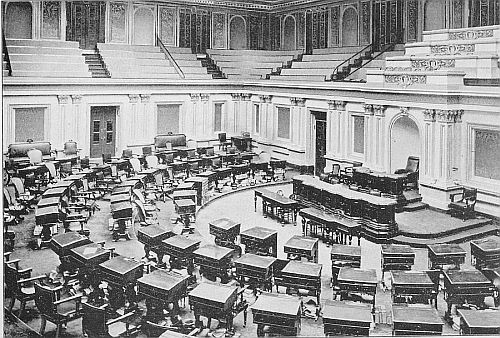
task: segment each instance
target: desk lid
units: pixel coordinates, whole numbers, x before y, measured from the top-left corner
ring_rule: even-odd
[[[263,240],[269,238],[274,235],[277,235],[277,231],[268,228],[260,227],[257,226],[246,230],[241,233],[241,235],[252,237]]]
[[[175,204],[179,207],[183,207],[194,206],[196,205],[194,201],[191,199],[177,199],[179,200],[175,200]]]
[[[444,255],[448,254],[459,255],[466,255],[466,251],[461,247],[457,244],[431,244],[433,245],[428,245],[428,248],[433,254],[438,255]]]
[[[179,190],[188,190],[193,189],[194,185],[194,182],[184,181],[184,182],[180,184],[176,187],[176,191]],[[174,192],[175,194],[175,191]]]
[[[235,228],[239,228],[241,224],[234,221],[228,218],[222,218],[209,222],[209,225],[226,231],[230,231]]]
[[[347,267],[342,267],[339,272],[337,280],[340,281],[360,283],[372,284],[376,285],[378,281],[375,269],[363,269]]]
[[[331,255],[341,255],[346,256],[361,257],[361,247],[359,246],[353,246],[338,244],[332,244],[331,247]]]
[[[162,241],[164,244],[184,250],[190,247],[194,246],[199,245],[201,241],[188,238],[182,235],[176,235],[174,236],[169,238]]]
[[[85,245],[74,248],[70,250],[71,254],[79,257],[85,260],[88,260],[101,255],[105,254],[109,254],[109,251],[105,249],[100,245],[95,243],[91,243],[86,245]]]
[[[166,229],[159,226],[154,225],[150,225],[150,226],[140,228],[138,231],[150,237],[155,237],[159,236],[172,232],[171,230]]]
[[[320,264],[308,262],[291,261],[282,269],[282,274],[289,274],[300,275],[310,277],[321,277],[322,265]]]
[[[293,248],[303,250],[312,250],[318,245],[319,239],[305,236],[296,235],[292,237],[286,242],[285,247]]]
[[[444,271],[444,275],[447,280],[452,284],[460,284],[464,285],[471,284],[485,284],[485,283],[489,284],[490,282],[483,274],[483,273],[478,270],[447,270],[449,271]]]
[[[301,215],[303,214],[315,217],[324,221],[327,223],[333,223],[335,222],[337,218],[333,217],[334,216],[321,210],[316,208],[311,207],[311,208],[300,209],[299,214]]]
[[[68,188],[69,187],[64,186],[60,186],[58,187],[54,187],[48,188],[42,195],[42,199],[43,197],[44,196],[48,196],[61,195],[65,194]]]
[[[122,256],[117,256],[105,262],[100,264],[101,267],[105,269],[121,275],[123,275],[139,267],[142,267],[143,263],[137,261],[133,259]]]
[[[269,269],[274,263],[276,260],[276,258],[267,256],[261,256],[249,253],[243,255],[235,261],[236,264],[240,264],[250,266],[261,268]]]
[[[413,250],[409,245],[389,244],[383,244],[382,247],[382,254],[398,254],[411,255],[415,255],[415,254]]]
[[[125,186],[121,185],[113,188],[111,192],[111,195],[122,194],[131,194],[132,190],[130,186]]]
[[[474,240],[470,242],[471,246],[475,246],[478,249],[485,252],[494,251],[494,252],[499,251],[500,251],[500,236],[490,236],[483,239],[475,240]]]
[[[299,298],[288,295],[280,294],[262,293],[258,298],[256,302],[250,307],[252,310],[269,312],[278,314],[294,316],[298,316],[300,310],[301,302]]]
[[[174,191],[172,196],[175,198],[175,197],[186,196],[192,196],[197,194],[197,192],[198,191],[189,189],[190,190],[176,190]]]
[[[229,300],[235,296],[239,288],[235,286],[230,286],[216,283],[202,282],[195,288],[190,292],[189,291],[189,296],[212,301],[219,303],[225,304]]]
[[[460,309],[456,311],[463,319],[466,323],[469,328],[500,328],[500,311],[496,310],[476,310]]]
[[[61,201],[60,197],[56,196],[52,196],[54,197],[42,197],[37,204],[37,207],[43,207],[53,205],[59,205],[59,204]]]
[[[416,306],[392,305],[393,315],[393,322],[406,323],[425,324],[438,325],[443,325],[443,321],[436,310],[430,306]]]
[[[233,254],[233,249],[211,244],[208,244],[194,251],[195,256],[196,255],[205,257],[219,261]]]
[[[157,288],[168,292],[173,289],[178,285],[186,282],[189,276],[184,276],[174,272],[162,270],[156,270],[151,273],[145,275],[137,280],[137,282]]]
[[[372,319],[372,310],[371,305],[340,302],[333,301],[327,300],[324,307],[322,309],[322,317],[325,319],[329,319],[345,321],[361,322],[366,323],[371,323]]]
[[[406,285],[424,285],[422,284],[431,285],[435,285],[427,273],[422,271],[391,271],[392,275],[393,284]]]
[[[68,233],[60,234],[56,235],[52,237],[51,242],[56,245],[62,248],[70,247],[74,247],[79,244],[81,245],[91,243],[91,242],[86,236],[78,234],[77,232],[66,232]]]

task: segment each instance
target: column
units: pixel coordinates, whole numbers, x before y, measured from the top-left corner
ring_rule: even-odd
[[[291,103],[290,112],[290,121],[291,125],[290,132],[290,142],[293,144],[298,144],[298,137],[300,126],[300,124],[297,118],[298,114],[297,102],[298,98],[293,97],[289,99]]]
[[[137,104],[140,100],[140,96],[137,94],[129,94],[130,113],[128,118],[129,122],[129,126],[130,130],[129,131],[130,139],[128,143],[129,144],[137,144],[138,142],[138,128],[140,124],[140,122],[137,115],[138,114],[137,109]]]
[[[374,143],[372,123],[374,111],[374,105],[370,104],[364,104],[364,116],[365,120],[364,127],[365,132],[364,138],[364,142],[365,160],[363,166],[369,167],[373,167],[373,143]]]
[[[232,99],[232,104],[233,108],[231,112],[227,115],[230,116],[229,122],[230,122],[229,126],[228,131],[230,131],[234,134],[239,134],[240,122],[240,106],[241,94],[239,93],[233,93],[232,95],[231,93]]]
[[[327,144],[327,149],[326,147],[327,154],[331,155],[334,154],[336,147],[336,143],[335,145],[336,140],[335,136],[336,134],[336,130],[337,126],[336,121],[337,116],[334,112],[335,108],[335,102],[330,100],[326,102],[328,103],[327,119],[326,121],[327,125],[327,136],[326,140]]]
[[[464,110],[436,110],[436,114],[438,133],[437,132],[438,142],[437,146],[439,150],[438,165],[439,170],[438,173],[438,181],[442,186],[446,187],[452,184],[453,151],[454,127],[455,122],[460,121]]]
[[[241,94],[241,100],[242,102],[240,104],[241,112],[240,114],[242,118],[241,121],[241,125],[242,131],[245,131],[252,132],[253,128],[252,127],[253,114],[251,104],[251,96],[253,96],[249,93],[243,93],[245,94]]]
[[[374,105],[374,113],[375,117],[374,126],[374,134],[375,140],[372,140],[375,142],[374,163],[374,169],[380,171],[385,171],[385,140],[386,142],[385,133],[385,112],[388,106],[378,105]]]
[[[196,120],[197,120],[197,140],[201,139],[205,139],[209,137],[209,133],[213,130],[213,125],[212,119],[209,118],[209,98],[210,98],[209,94],[200,94],[201,106],[201,113]]]
[[[296,99],[298,114],[298,119],[299,123],[298,128],[299,135],[298,136],[298,144],[300,145],[301,149],[305,149],[306,145],[306,134],[308,127],[307,119],[308,117],[306,106],[306,99],[304,98],[298,98]]]
[[[268,112],[267,109],[266,96],[264,95],[259,95],[260,107],[260,120],[259,131],[260,139],[267,139],[267,116]]]
[[[83,124],[80,124],[81,118],[84,114],[82,110],[82,95],[71,95],[72,102],[73,106],[73,112],[70,119],[68,129],[68,135],[67,133],[68,140],[72,140],[83,144],[85,128]]]
[[[51,124],[55,126],[59,125],[61,128],[51,128],[50,139],[58,140],[57,142],[63,145],[66,140],[68,136],[68,128],[70,123],[71,117],[67,116],[70,112],[71,107],[67,108],[71,101],[71,97],[68,95],[58,95],[59,110],[59,114],[55,119],[51,119]],[[54,132],[58,133],[55,135],[52,133]]]
[[[148,143],[153,141],[148,139],[148,135],[151,134],[151,131],[154,130],[151,125],[153,121],[153,110],[151,106],[151,95],[147,94],[140,94],[142,109],[141,120],[142,118],[141,129],[141,139],[144,143]]]
[[[434,168],[437,161],[434,161],[435,154],[436,150],[436,146],[434,132],[436,119],[435,118],[435,109],[427,109],[423,111],[424,117],[424,130],[423,134],[424,142],[424,149],[422,149],[422,162],[420,166],[420,172],[423,178],[428,180],[435,177],[435,172]]]
[[[265,95],[266,109],[266,120],[265,124],[266,130],[266,137],[268,141],[272,140],[274,137],[274,129],[275,121],[274,110],[272,102],[272,97],[271,95],[267,95],[266,97]]]
[[[186,117],[185,134],[191,136],[188,136],[196,139],[197,137],[197,130],[196,126],[198,113],[199,109],[200,94],[194,93],[196,94],[190,94],[191,102],[191,107],[190,112],[188,112]]]
[[[337,124],[337,153],[339,157],[343,158],[347,158],[348,139],[348,115],[345,110],[346,105],[347,101],[339,101],[335,100],[335,109],[338,115]]]

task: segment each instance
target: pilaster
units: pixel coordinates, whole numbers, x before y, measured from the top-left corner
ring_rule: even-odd
[[[380,171],[385,171],[384,164],[385,166],[385,153],[386,155],[385,146],[385,116],[385,112],[388,106],[380,105],[373,105],[374,119],[374,140],[373,140],[375,144],[373,169]]]
[[[364,104],[364,115],[365,121],[364,126],[365,134],[364,138],[365,140],[364,145],[365,157],[364,166],[372,168],[375,164],[374,153],[374,143],[373,126],[374,104]]]
[[[138,137],[138,130],[140,123],[138,116],[138,103],[140,99],[140,95],[138,94],[130,94],[128,95],[129,99],[129,111],[130,109],[129,119],[130,123],[129,124],[129,133],[130,137],[129,144],[133,144],[137,143]]]
[[[455,126],[455,122],[460,121],[464,110],[451,110],[436,110],[436,117],[438,129],[438,150],[439,148],[438,165],[439,170],[437,177],[439,184],[446,187],[452,184],[453,152],[454,145],[453,145]]]
[[[240,115],[242,116],[241,121],[241,125],[242,131],[246,131],[250,132],[253,130],[252,125],[252,119],[251,98],[252,94],[248,93],[242,93],[240,97],[241,97],[241,104],[240,102],[241,110]]]
[[[186,130],[183,132],[187,135],[196,139],[198,135],[197,134],[197,116],[199,116],[198,110],[199,111],[200,94],[196,93],[192,93],[194,94],[190,94],[191,102],[191,107],[190,111],[187,116],[187,120],[188,122],[186,125]]]
[[[67,116],[71,111],[71,107],[68,106],[71,102],[71,96],[67,95],[59,95],[57,96],[59,107],[59,115],[56,121],[52,120],[51,123],[61,126],[57,135],[51,135],[51,138],[57,139],[61,145],[65,142],[69,134],[69,129],[71,122],[71,116]]]
[[[204,139],[208,137],[211,131],[213,131],[213,119],[209,119],[209,104],[210,94],[200,94],[201,106],[201,114],[197,119],[197,123],[196,125],[198,129],[197,133],[198,137]]]
[[[82,110],[82,95],[71,95],[72,102],[73,106],[73,111],[70,122],[70,126],[68,128],[68,135],[67,133],[68,140],[71,139],[78,142],[83,142],[86,134],[84,134],[85,130],[85,122],[81,120],[85,118],[84,113]]]
[[[232,98],[232,102],[233,108],[231,113],[227,115],[231,117],[229,122],[229,126],[228,130],[235,134],[238,133],[238,129],[240,124],[240,108],[241,94],[239,93],[233,93],[231,94]]]
[[[271,107],[272,96],[268,95],[259,95],[261,116],[260,121],[260,132],[261,138],[267,140],[272,137],[272,131],[271,133],[268,131],[272,130],[273,119],[272,118],[272,105]]]
[[[151,94],[140,94],[141,106],[141,111],[142,109],[141,116],[141,140],[147,143],[149,138],[149,131],[153,130],[154,126],[151,124],[154,122],[151,105]]]

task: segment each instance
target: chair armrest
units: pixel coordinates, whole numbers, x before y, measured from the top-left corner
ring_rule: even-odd
[[[130,312],[123,315],[113,319],[107,321],[106,324],[107,325],[111,325],[115,323],[123,321],[123,320],[132,316],[136,313],[134,312]]]
[[[462,196],[463,199],[463,192],[456,192],[458,193],[454,193],[450,194],[450,198],[451,202],[455,202],[455,197],[458,196]]]
[[[55,300],[54,305],[58,306],[57,305],[65,303],[70,301],[79,300],[81,299],[83,295],[76,295],[71,297],[70,297],[56,301]]]
[[[35,281],[47,278],[47,276],[45,275],[41,275],[39,276],[34,277],[18,280],[17,283],[20,284],[24,284],[26,283]]]
[[[9,264],[7,265],[14,264],[16,266],[16,270],[19,270],[19,265],[20,259],[16,259],[12,260],[4,261],[4,264]]]
[[[199,331],[200,333],[200,329],[198,328],[193,329],[189,334],[188,332],[187,336],[192,336],[196,335]]]
[[[30,268],[29,268],[18,270],[18,273],[23,274],[29,272],[33,271],[32,270],[31,266]]]

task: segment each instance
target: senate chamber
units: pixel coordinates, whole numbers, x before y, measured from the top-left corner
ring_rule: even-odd
[[[217,337],[467,335],[499,336],[500,324],[500,0],[141,0],[73,1],[2,1],[3,282],[3,335],[7,337]]]

